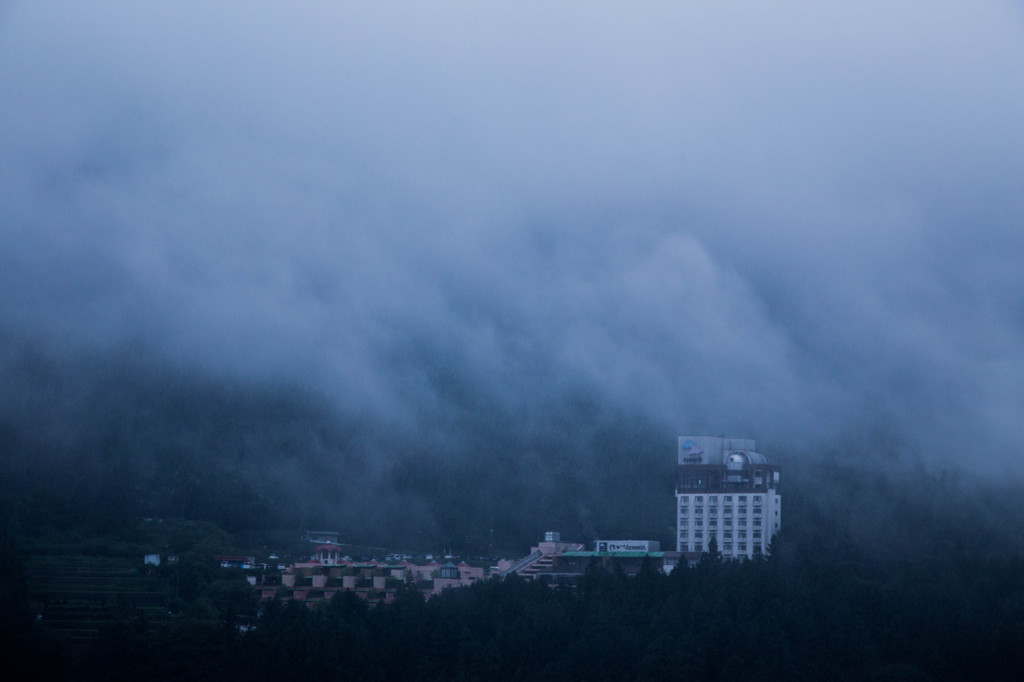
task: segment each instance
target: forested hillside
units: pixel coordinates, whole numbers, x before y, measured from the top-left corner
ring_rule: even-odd
[[[673,530],[674,435],[637,417],[604,410],[580,393],[552,404],[542,418],[486,410],[437,375],[446,399],[418,417],[460,437],[421,440],[334,408],[320,396],[276,385],[237,382],[93,357],[70,366],[22,349],[8,353],[0,439],[4,506],[3,637],[9,655],[56,679],[218,679],[242,675],[256,680],[308,676],[332,679],[1013,679],[1024,650],[1023,507],[1015,481],[994,481],[938,466],[882,431],[870,434],[871,450],[842,445],[798,451],[768,443],[767,453],[783,466],[783,529],[766,561],[724,564],[709,556],[697,568],[635,577],[595,572],[574,588],[527,584],[517,580],[482,584],[425,602],[411,591],[374,610],[346,595],[313,610],[271,602],[256,621],[253,597],[239,575],[220,574],[208,559],[213,553],[275,538],[295,538],[303,527],[338,528],[348,540],[381,546],[485,551],[489,529],[509,555],[523,554],[543,530],[557,529],[573,540],[615,535],[670,540]],[[149,532],[143,518],[166,518],[174,536],[160,541],[185,553],[190,579],[161,574],[172,611],[168,618],[124,608],[93,639],[73,646],[33,619],[26,588],[33,552],[75,551],[83,556],[139,558]]]
[[[254,630],[237,631],[239,599],[201,599],[176,621],[154,624],[141,617],[128,617],[107,627],[86,650],[70,653],[40,631],[4,640],[19,645],[10,655],[52,679],[96,680],[143,679],[163,680],[278,679],[365,680],[769,680],[1017,680],[1024,661],[1024,563],[1019,559],[986,559],[967,553],[954,553],[929,562],[895,562],[883,570],[827,556],[722,563],[709,554],[698,566],[665,575],[647,570],[634,577],[594,569],[572,589],[512,578],[449,591],[426,602],[414,588],[399,593],[396,602],[371,608],[352,593],[344,592],[312,609],[295,602],[267,602]]]
[[[7,387],[0,395],[0,465],[4,474],[2,493],[21,507],[20,517],[37,530],[80,525],[99,531],[135,517],[168,517],[207,520],[233,533],[282,529],[297,535],[304,527],[341,530],[346,541],[430,550],[445,546],[460,552],[484,553],[492,541],[514,552],[536,540],[540,531],[556,527],[571,536],[636,533],[671,538],[674,435],[642,418],[602,408],[581,391],[553,398],[548,408],[521,415],[485,403],[439,365],[432,372],[439,400],[404,424],[383,423],[365,415],[336,408],[325,397],[284,384],[245,382],[150,363],[151,358],[76,357],[71,362],[8,343],[0,357]]]
[[[189,519],[210,522],[233,534],[299,533],[303,528],[337,529],[348,542],[430,551],[446,547],[461,553],[483,554],[492,546],[513,553],[525,551],[547,529],[581,541],[614,536],[658,539],[670,547],[674,533],[675,433],[640,416],[613,411],[587,398],[583,390],[552,398],[547,408],[518,415],[489,404],[439,367],[435,374],[439,399],[406,430],[334,407],[325,397],[282,384],[243,382],[155,364],[144,353],[135,359],[78,356],[71,363],[8,342],[0,359],[7,389],[0,394],[0,491],[13,532],[34,537],[108,533],[140,517]],[[853,545],[869,555],[921,555],[958,543],[989,553],[1019,552],[1024,544],[1018,519],[1024,518],[1024,503],[1014,480],[991,481],[929,461],[882,430],[842,442],[793,450],[783,443],[765,443],[765,453],[783,466],[784,531],[802,547]]]

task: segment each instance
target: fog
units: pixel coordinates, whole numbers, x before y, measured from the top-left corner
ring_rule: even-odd
[[[549,461],[588,447],[629,450],[600,432],[610,422],[657,434],[670,473],[676,434],[708,432],[755,438],[773,453],[845,447],[854,458],[893,447],[929,467],[1020,478],[1024,423],[1024,126],[1024,12],[1013,2],[797,3],[640,3],[324,3],[62,3],[33,1],[0,6],[0,325],[6,357],[3,405],[9,430],[25,428],[80,381],[101,396],[104,372],[200,377],[205,391],[220,382],[302,391],[349,428],[398,435],[396,441],[362,440],[366,475],[407,460],[409,442],[427,462],[471,449],[481,476],[509,475],[509,457],[564,472],[570,486],[587,488],[587,473]],[[35,352],[63,379],[34,382],[23,358]],[[493,431],[496,452],[476,448]],[[136,400],[110,403],[111,416]]]

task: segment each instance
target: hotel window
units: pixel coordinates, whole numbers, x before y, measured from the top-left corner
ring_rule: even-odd
[[[740,542],[739,545],[739,551],[744,552],[746,552],[747,547],[745,542]]]
[[[703,503],[703,496],[699,495],[694,497],[694,503],[698,505],[702,505]]]
[[[732,519],[727,517],[724,522],[725,527],[732,527],[733,524]]]
[[[688,515],[688,508],[683,507],[680,511],[680,517],[684,517]]]
[[[680,527],[685,528],[689,527],[688,526],[688,520],[686,519],[681,519],[680,522]]]
[[[741,503],[745,503],[747,500],[747,496],[745,495],[739,495],[737,500]]]
[[[753,525],[759,527],[762,525],[762,520],[759,518],[755,518],[753,522]]]
[[[731,495],[727,495],[723,497],[723,499],[724,503],[728,504],[732,502],[732,497]]]
[[[697,540],[702,540],[703,536],[703,531],[699,530],[696,530],[694,534],[694,538]]]
[[[708,504],[713,506],[717,504],[717,496],[715,495],[711,495],[708,499]]]
[[[688,499],[689,499],[687,495],[684,495],[680,497],[680,502],[681,506],[685,506],[688,505]]]
[[[738,533],[738,537],[741,539],[746,539],[747,536],[746,531],[739,531]]]

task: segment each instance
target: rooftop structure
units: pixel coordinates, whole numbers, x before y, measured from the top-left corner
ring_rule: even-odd
[[[594,543],[594,551],[599,552],[657,552],[661,550],[659,541],[643,540],[596,540]]]
[[[709,548],[710,540],[714,538],[724,558],[742,558],[767,553],[771,540],[780,528],[781,497],[778,493],[781,467],[769,463],[763,454],[756,452],[754,440],[708,436],[680,436],[678,443],[678,459],[676,493],[678,518],[677,535],[677,549],[693,561]]]
[[[309,542],[339,544],[340,533],[331,531],[312,531],[308,530],[303,532],[303,539]]]

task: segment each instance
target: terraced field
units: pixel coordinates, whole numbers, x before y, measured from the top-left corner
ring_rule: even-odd
[[[166,585],[154,577],[145,575],[138,562],[126,559],[73,556],[35,556],[27,560],[29,596],[42,621],[55,633],[73,643],[83,644],[91,640],[101,628],[119,617],[132,617],[144,613],[152,622],[166,619],[168,595]]]

